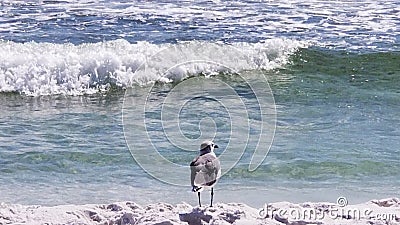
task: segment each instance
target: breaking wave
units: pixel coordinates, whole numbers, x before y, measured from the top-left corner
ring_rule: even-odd
[[[31,96],[64,94],[62,95],[75,95],[92,94],[114,88],[126,88],[136,85],[144,85],[156,82],[168,83],[173,82],[178,82],[190,76],[204,75],[208,76],[226,72],[228,67],[236,72],[247,70],[263,69],[268,70],[278,68],[288,63],[288,58],[299,49],[308,45],[304,42],[285,39],[272,39],[257,43],[239,43],[227,44],[198,41],[183,42],[175,44],[154,44],[147,42],[130,43],[124,39],[95,43],[86,43],[77,45],[71,44],[38,43],[34,42],[20,43],[5,41],[0,41],[0,92],[14,92]],[[182,61],[195,62],[197,63],[177,64]],[[139,73],[135,72],[142,67],[146,69]],[[224,65],[209,62],[211,61],[223,62]],[[243,53],[238,56],[237,51]]]

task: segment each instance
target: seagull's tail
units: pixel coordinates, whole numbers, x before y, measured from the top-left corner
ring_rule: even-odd
[[[203,191],[203,187],[193,186],[192,188],[192,192],[199,192]]]

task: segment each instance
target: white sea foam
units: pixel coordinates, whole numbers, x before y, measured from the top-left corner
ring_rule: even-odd
[[[89,94],[108,89],[112,86],[124,88],[134,85],[145,85],[156,81],[161,82],[177,82],[190,76],[215,74],[226,71],[227,67],[235,71],[259,69],[273,69],[285,64],[291,54],[301,47],[308,45],[304,42],[281,39],[273,39],[258,43],[237,43],[230,45],[196,41],[186,42],[175,44],[163,44],[157,45],[146,42],[130,43],[122,39],[114,41],[76,45],[70,44],[37,43],[33,42],[24,43],[6,42],[0,42],[0,92],[17,92],[27,95],[46,95],[61,94],[72,95]],[[238,52],[244,53],[238,56]]]
[[[143,38],[154,32],[172,31],[180,35],[171,35],[176,39],[182,38],[177,30],[184,32],[183,27],[196,29],[194,33],[195,38],[183,38],[183,40],[203,39],[204,34],[212,35],[211,39],[237,40],[246,37],[256,40],[278,37],[296,38],[300,40],[311,40],[321,46],[333,48],[348,49],[359,49],[398,50],[398,45],[392,46],[399,38],[400,32],[399,19],[400,13],[398,0],[384,0],[350,1],[346,0],[330,1],[311,0],[305,2],[301,0],[285,1],[254,1],[250,0],[222,1],[147,1],[136,0],[128,1],[106,0],[70,0],[56,1],[34,0],[29,1],[9,0],[2,0],[0,4],[2,8],[0,15],[0,33],[6,40],[29,41],[26,35],[31,34],[35,37],[40,37],[49,33],[49,26],[42,26],[50,23],[51,32],[60,27],[67,28],[81,32],[97,41],[98,33],[105,36],[112,35],[118,38],[133,37],[140,37],[134,41],[141,40],[155,41]],[[136,30],[135,23],[146,26]],[[104,25],[113,29],[102,29]],[[29,20],[29,22],[19,22],[23,20]],[[130,28],[121,31],[126,26]],[[125,22],[119,23],[120,18]],[[115,30],[122,32],[108,32]],[[88,26],[92,27],[86,30]]]

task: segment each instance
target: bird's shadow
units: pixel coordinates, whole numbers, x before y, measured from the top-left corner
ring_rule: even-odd
[[[205,213],[207,210],[207,208],[201,209],[203,208],[193,208],[193,210],[191,212],[187,213],[180,213],[179,216],[180,220],[184,222],[186,222],[190,225],[200,225],[205,224],[201,222],[203,221],[209,223],[212,218],[212,216]]]

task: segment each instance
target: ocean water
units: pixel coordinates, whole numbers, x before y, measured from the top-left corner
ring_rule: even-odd
[[[215,200],[223,202],[242,202],[257,207],[276,201],[335,201],[340,196],[345,196],[351,204],[377,198],[399,196],[400,178],[400,88],[400,3],[396,1],[217,1],[194,1],[34,0],[0,0],[0,202],[46,205],[100,203],[131,200],[142,204],[161,201],[172,203],[187,202],[196,206],[198,198],[191,192],[188,163],[196,156],[199,144],[205,139],[213,139],[220,147],[216,153],[222,160],[223,174],[216,188]],[[209,202],[208,192],[203,192],[203,202]]]

